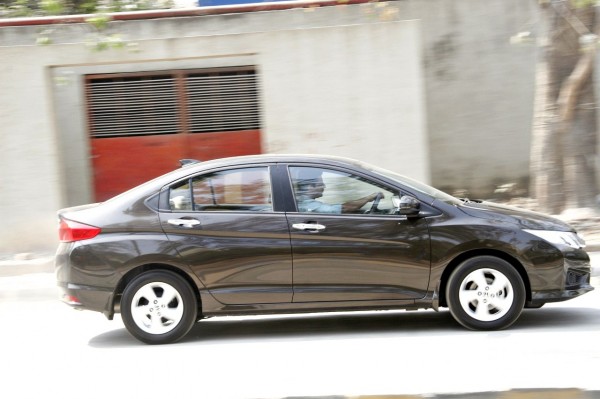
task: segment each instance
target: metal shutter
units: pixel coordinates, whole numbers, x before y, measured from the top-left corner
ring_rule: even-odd
[[[157,76],[127,76],[111,78],[90,79],[87,89],[88,93],[89,120],[92,136],[96,138],[110,137],[164,134],[173,134],[181,131],[181,119],[179,115],[179,100],[177,94],[175,77],[168,75],[159,75]]]
[[[257,78],[254,71],[241,71],[239,72],[224,72],[212,74],[192,74],[187,79],[187,90],[190,131],[195,133],[206,132],[218,132],[256,129],[260,128],[257,83]]]
[[[117,137],[185,133],[224,132],[231,131],[255,130],[260,128],[257,75],[254,67],[239,67],[150,73],[107,75],[91,75],[86,78],[86,85],[90,134],[94,138]]]

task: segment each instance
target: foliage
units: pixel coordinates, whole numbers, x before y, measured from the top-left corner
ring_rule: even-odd
[[[174,4],[173,0],[0,0],[0,18],[30,17],[45,16],[54,16],[80,14],[92,14],[98,12],[105,13],[125,11],[136,11],[173,8]]]
[[[85,19],[87,29],[90,33],[86,37],[86,45],[95,51],[101,51],[113,48],[117,49],[126,48],[130,51],[138,51],[136,43],[129,42],[119,33],[111,32],[110,26],[111,18],[109,13],[125,11],[137,11],[174,8],[174,0],[0,0],[0,18],[40,17],[45,16],[64,16],[78,14],[91,14],[91,16]],[[49,45],[53,43],[53,35],[62,27],[58,24],[47,28],[39,32],[36,41],[37,45]]]
[[[65,8],[64,0],[41,0],[39,3],[39,7],[46,13],[49,15],[59,15],[63,13]]]
[[[589,6],[593,6],[597,4],[597,0],[571,0],[572,3],[575,8],[581,8]]]
[[[92,17],[86,19],[86,22],[91,25],[97,30],[103,30],[107,27],[109,22],[110,22],[110,18],[108,15],[104,14],[97,14]]]

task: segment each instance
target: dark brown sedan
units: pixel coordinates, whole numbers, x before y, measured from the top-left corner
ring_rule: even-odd
[[[152,344],[173,342],[182,338],[198,320],[212,316],[225,315],[387,309],[412,309],[448,307],[456,320],[468,329],[489,330],[506,328],[516,321],[524,307],[539,307],[549,302],[563,301],[591,291],[589,257],[583,249],[584,243],[570,226],[548,216],[490,203],[457,199],[435,189],[392,172],[349,159],[317,156],[263,156],[224,159],[190,164],[107,201],[59,211],[61,243],[56,254],[56,274],[63,300],[73,307],[103,312],[110,320],[119,310],[129,332],[141,341]]]

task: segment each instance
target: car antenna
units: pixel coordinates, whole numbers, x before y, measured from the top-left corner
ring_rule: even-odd
[[[200,163],[201,161],[194,159],[180,159],[179,162],[181,166],[182,167],[191,165],[196,163]]]

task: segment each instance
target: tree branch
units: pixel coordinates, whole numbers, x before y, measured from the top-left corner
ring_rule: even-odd
[[[561,86],[557,102],[558,108],[558,114],[562,122],[566,122],[571,121],[573,117],[578,96],[581,88],[591,74],[594,65],[595,57],[595,51],[587,50],[580,58],[577,63],[570,76],[565,80]]]

